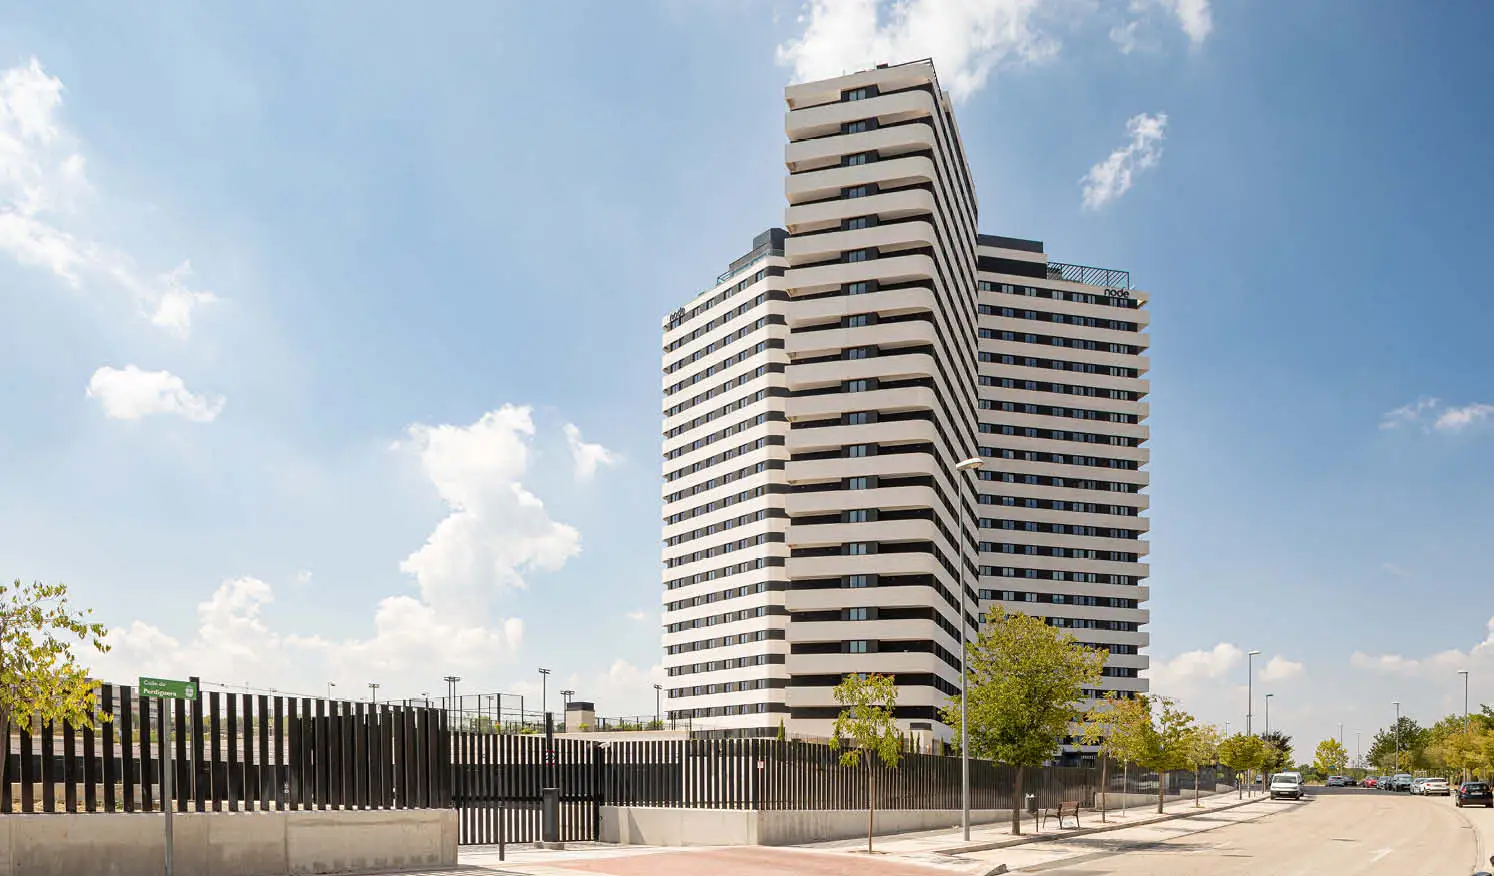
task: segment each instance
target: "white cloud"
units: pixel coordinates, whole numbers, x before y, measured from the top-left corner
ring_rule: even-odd
[[[1487,624],[1485,638],[1467,650],[1452,649],[1442,650],[1420,658],[1408,658],[1399,654],[1381,654],[1373,655],[1356,650],[1350,657],[1350,665],[1355,668],[1386,674],[1414,677],[1442,678],[1453,672],[1475,666],[1486,666],[1494,668],[1494,617]]]
[[[1257,676],[1263,681],[1283,681],[1301,676],[1306,669],[1302,662],[1289,660],[1278,655],[1271,657]]]
[[[205,423],[213,421],[223,409],[226,401],[222,396],[199,395],[190,392],[181,378],[167,371],[145,371],[132,364],[122,369],[105,366],[100,368],[92,375],[87,388],[87,396],[98,400],[107,416],[114,419],[137,420],[152,414],[173,414],[193,422]]]
[[[879,63],[895,63],[917,58],[933,58],[943,83],[957,103],[984,87],[991,72],[999,66],[1039,61],[1058,52],[1059,41],[1041,32],[1034,20],[1039,0],[904,0],[885,6],[874,0],[811,0],[800,20],[805,26],[800,36],[777,47],[778,63],[793,67],[795,81],[829,78],[873,67]]]
[[[1175,689],[1189,687],[1198,683],[1226,677],[1245,657],[1244,651],[1230,643],[1219,643],[1211,649],[1185,652],[1167,661],[1153,661],[1147,672],[1151,682],[1151,688],[1155,693],[1172,694]]]
[[[1127,144],[1114,150],[1107,158],[1093,166],[1081,181],[1084,207],[1096,211],[1125,194],[1132,187],[1134,175],[1157,164],[1162,154],[1161,144],[1165,136],[1167,116],[1164,112],[1153,115],[1139,114],[1128,120],[1126,129],[1131,139]]]
[[[524,588],[524,574],[533,570],[555,571],[580,550],[580,535],[573,527],[551,520],[542,501],[520,483],[527,466],[529,445],[534,429],[529,408],[505,405],[468,426],[415,424],[408,428],[408,439],[395,447],[417,455],[422,468],[452,513],[438,524],[424,545],[401,562],[401,570],[415,576],[424,600],[439,612],[467,613],[486,605],[487,597],[503,588]]]
[[[1416,401],[1384,413],[1378,426],[1382,430],[1392,430],[1404,427],[1416,427],[1428,435],[1433,431],[1451,434],[1456,434],[1485,422],[1494,414],[1494,404],[1475,402],[1455,407],[1445,405],[1441,400],[1434,397],[1422,397]]]
[[[1108,36],[1123,54],[1129,54],[1135,51],[1139,45],[1138,30],[1140,25],[1140,21],[1132,21],[1122,25],[1117,25],[1111,28]]]
[[[191,290],[185,285],[191,269],[188,263],[156,277],[141,272],[130,255],[65,227],[79,221],[78,202],[93,191],[86,177],[86,160],[75,148],[75,138],[58,121],[64,89],[61,79],[47,74],[38,60],[33,58],[26,64],[0,73],[0,250],[10,253],[20,264],[47,269],[71,287],[81,287],[89,274],[104,278],[131,294],[142,314],[152,323],[184,338],[190,332],[192,312],[197,306],[218,300],[211,292]]]
[[[1154,0],[1160,5],[1164,7],[1176,17],[1180,26],[1194,47],[1201,45],[1213,31],[1213,24],[1209,0]]]
[[[612,466],[620,459],[615,452],[597,443],[587,443],[583,441],[580,429],[573,424],[566,424],[563,429],[574,464],[574,475],[577,481],[586,482],[592,479],[600,466]]]
[[[509,659],[522,644],[524,629],[522,620],[510,617],[494,625],[476,625],[442,617],[431,607],[409,596],[393,596],[379,601],[374,617],[374,634],[371,638],[329,641],[320,637],[293,637],[287,641],[294,648],[322,656],[331,678],[356,677],[360,675],[393,678],[417,669],[415,676],[427,678],[431,666],[467,672],[486,669]]]
[[[647,618],[646,612],[639,610],[633,611],[626,612],[626,617],[631,620],[641,622]]]
[[[280,639],[267,628],[260,617],[264,606],[274,601],[271,586],[253,576],[223,581],[210,598],[197,606],[197,628],[192,639],[184,643],[139,619],[128,626],[110,630],[107,636],[111,651],[95,660],[94,675],[126,684],[138,675],[197,676],[210,679],[276,678],[285,674],[290,665],[280,647]]]
[[[304,586],[310,583],[313,577],[313,573],[309,570],[302,570],[297,572],[294,578],[295,583],[300,586]]]

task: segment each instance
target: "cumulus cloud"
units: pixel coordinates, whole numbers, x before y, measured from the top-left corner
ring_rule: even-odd
[[[1301,676],[1305,670],[1304,664],[1299,661],[1292,661],[1278,655],[1272,657],[1265,665],[1257,676],[1263,681],[1279,681],[1291,679]]]
[[[1409,677],[1444,677],[1449,673],[1479,665],[1489,666],[1494,664],[1494,617],[1487,624],[1485,638],[1466,650],[1450,649],[1439,651],[1420,658],[1409,658],[1399,654],[1370,654],[1356,650],[1350,657],[1350,665],[1355,668],[1381,673]]]
[[[139,420],[149,415],[160,414],[176,415],[193,422],[204,423],[212,422],[223,410],[226,400],[221,396],[195,394],[189,391],[181,378],[167,371],[145,371],[130,363],[123,370],[107,366],[96,369],[90,380],[86,391],[87,397],[98,400],[107,416],[112,419]]]
[[[1208,650],[1196,650],[1182,653],[1167,661],[1152,661],[1148,674],[1153,692],[1168,694],[1173,689],[1225,677],[1244,660],[1245,654],[1240,648],[1230,643],[1220,643]]]
[[[414,424],[407,429],[407,438],[394,447],[414,455],[450,512],[434,529],[423,546],[401,562],[401,570],[415,577],[424,601],[439,612],[460,614],[482,609],[491,595],[505,588],[524,588],[524,575],[532,571],[555,571],[580,550],[580,535],[573,527],[551,519],[542,501],[522,484],[534,429],[530,408],[505,405],[467,426]]]
[[[1107,158],[1094,165],[1081,180],[1083,203],[1087,209],[1097,210],[1124,195],[1132,186],[1135,175],[1156,165],[1162,154],[1161,144],[1164,138],[1168,119],[1164,112],[1153,115],[1139,114],[1129,119],[1127,123],[1129,142],[1113,151]]]
[[[1494,413],[1494,404],[1475,402],[1459,406],[1448,406],[1436,397],[1422,397],[1415,401],[1382,414],[1379,426],[1380,430],[1394,430],[1404,428],[1418,428],[1424,433],[1440,432],[1446,434],[1457,434],[1486,422]]]
[[[566,424],[563,429],[574,464],[574,475],[577,481],[584,482],[590,481],[595,475],[599,467],[615,465],[619,458],[615,452],[597,443],[587,443],[583,441],[580,429],[572,424]]]
[[[1213,31],[1213,23],[1209,0],[1152,0],[1158,5],[1162,6],[1176,18],[1177,22],[1192,44],[1196,47],[1202,44]]]
[[[0,73],[0,251],[7,252],[21,264],[48,270],[70,287],[81,287],[89,277],[98,277],[128,293],[149,322],[183,338],[189,333],[195,309],[218,299],[211,292],[190,289],[186,284],[192,272],[188,262],[157,276],[139,269],[131,255],[74,230],[83,222],[79,206],[87,196],[96,195],[86,176],[86,160],[78,150],[77,139],[59,122],[64,86],[59,78],[49,75],[36,58]]]
[[[874,0],[811,0],[800,20],[804,26],[801,35],[777,47],[778,62],[793,69],[796,82],[839,76],[885,63],[932,57],[953,100],[961,102],[984,87],[992,71],[1003,65],[1029,63],[1044,59],[1058,52],[1059,40],[1041,31],[1034,18],[1041,5],[1037,0],[906,0],[884,5]]]
[[[1137,50],[1140,44],[1138,34],[1140,21],[1132,21],[1125,24],[1113,26],[1108,34],[1111,40],[1123,54],[1129,54]]]

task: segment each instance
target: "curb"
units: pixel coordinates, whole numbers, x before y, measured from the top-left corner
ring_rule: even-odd
[[[941,849],[928,850],[932,854],[950,856],[994,850],[1036,843],[1057,841],[1186,818],[1195,817],[1212,812],[1224,811],[1260,802],[1267,798],[1262,797],[1204,809],[1152,817],[1147,820],[1124,824],[1107,824],[1099,827],[1085,828],[1065,833],[1042,836],[1034,835],[982,843],[973,843]],[[1005,872],[1004,865],[997,865],[1003,869],[990,871],[980,876],[992,876],[997,873]]]

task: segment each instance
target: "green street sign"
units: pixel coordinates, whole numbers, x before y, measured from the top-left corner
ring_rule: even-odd
[[[176,699],[195,699],[197,692],[197,686],[196,682],[143,677],[139,677],[139,692],[140,696]]]

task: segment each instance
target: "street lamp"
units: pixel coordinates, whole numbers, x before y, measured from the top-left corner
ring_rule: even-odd
[[[658,683],[654,683],[653,688],[656,694],[656,707],[655,724],[658,729],[662,729],[660,700],[662,689],[662,685]]]
[[[966,614],[966,565],[964,561],[965,527],[966,504],[964,500],[964,479],[960,479],[960,532],[957,546],[960,569],[959,585],[960,589],[959,613],[961,685],[960,719],[961,727],[962,830],[964,841],[969,842],[970,838],[969,762],[967,706],[968,700],[968,684]],[[955,468],[957,473],[970,472],[973,478],[984,463],[980,457],[971,457],[956,463]]]
[[[1253,657],[1261,654],[1260,650],[1252,650],[1247,652],[1247,692],[1246,735],[1253,735],[1252,719],[1253,715]]]
[[[1463,677],[1465,689],[1464,716],[1464,741],[1466,746],[1469,726],[1469,710],[1468,706],[1469,700],[1469,670],[1459,670],[1457,673]],[[1464,778],[1467,781],[1469,772],[1466,763],[1466,756],[1463,770]]]
[[[442,678],[448,684],[447,710],[448,712],[456,708],[456,684],[462,680],[459,676],[449,675]],[[459,712],[461,710],[455,709]]]
[[[1266,693],[1264,696],[1265,714],[1265,729],[1264,736],[1270,737],[1269,711],[1270,699],[1275,695],[1271,693]]]
[[[332,689],[336,686],[336,682],[328,681],[326,685],[327,692],[326,697],[329,701],[332,699]]]
[[[547,685],[548,677],[551,673],[550,669],[541,667],[537,670],[541,674],[542,680],[542,706],[541,713],[542,717],[547,711]]]
[[[377,705],[377,690],[380,686],[380,684],[376,682],[369,682],[368,686],[370,690],[370,695],[371,703]]]
[[[1401,703],[1398,701],[1392,701],[1395,708],[1396,717],[1394,727],[1395,749],[1395,772],[1399,774],[1399,761],[1400,741],[1399,737],[1400,725],[1400,707]]]

